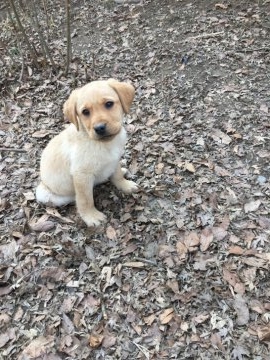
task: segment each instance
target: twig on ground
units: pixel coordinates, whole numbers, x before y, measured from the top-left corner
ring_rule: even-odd
[[[225,33],[222,31],[219,32],[209,33],[199,35],[186,38],[185,41],[195,40],[198,39],[202,39],[209,38],[221,35],[222,35]]]
[[[151,359],[150,358],[149,353],[147,349],[141,345],[136,343],[136,342],[133,341],[133,344],[143,353],[147,360]]]
[[[104,320],[107,320],[108,318],[106,311],[105,305],[102,303],[101,308],[102,309],[102,313]]]
[[[19,80],[19,82],[21,82],[23,77],[24,69],[24,60],[22,57],[22,66],[20,75]]]
[[[144,258],[136,257],[135,260],[143,262],[147,264],[153,265],[155,266],[157,265],[155,261],[149,260]]]
[[[246,53],[244,52],[257,52],[261,51],[268,52],[270,51],[270,48],[268,47],[262,47],[260,48],[239,48],[232,51],[228,51],[228,53],[233,53],[242,52]]]
[[[0,151],[8,151],[13,152],[11,151],[16,152],[28,152],[24,149],[9,148],[2,147],[1,146]]]

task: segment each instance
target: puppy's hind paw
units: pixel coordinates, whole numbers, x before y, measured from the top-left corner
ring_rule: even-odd
[[[101,212],[96,209],[92,209],[87,212],[88,213],[81,214],[80,213],[81,217],[88,227],[96,227],[106,220],[106,216]]]

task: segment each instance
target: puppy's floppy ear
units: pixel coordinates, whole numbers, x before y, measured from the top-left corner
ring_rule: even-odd
[[[131,84],[123,82],[120,82],[114,79],[110,79],[109,78],[108,83],[117,93],[121,102],[122,107],[126,115],[129,111],[135,94],[135,90],[133,86]]]
[[[78,90],[73,90],[69,97],[66,101],[63,106],[63,111],[65,118],[69,120],[71,122],[76,126],[77,130],[79,130],[79,126],[77,117],[76,106],[77,98],[78,94]]]

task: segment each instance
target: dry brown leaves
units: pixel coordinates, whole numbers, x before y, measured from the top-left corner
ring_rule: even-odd
[[[0,128],[0,297],[0,349],[3,359],[32,359],[43,360],[78,359],[199,359],[268,360],[270,335],[269,327],[270,197],[269,172],[269,86],[266,74],[269,61],[269,2],[212,3],[208,1],[165,1],[118,2],[97,0],[72,4],[74,19],[72,25],[73,59],[69,76],[46,69],[38,71],[25,58],[23,63],[15,43],[16,36],[7,20],[1,21],[0,48],[1,91]],[[110,77],[131,81],[136,88],[136,98],[125,123],[129,136],[123,163],[142,190],[133,196],[125,196],[108,184],[95,188],[96,206],[107,214],[108,222],[98,229],[87,229],[78,217],[74,205],[59,209],[45,208],[35,203],[34,189],[37,183],[40,153],[48,141],[64,127],[61,111],[63,103],[71,90],[90,80]],[[46,30],[46,16],[40,17],[54,56],[61,64],[65,55],[62,33],[54,30],[63,28],[63,3],[47,0],[50,29]],[[26,31],[31,31],[25,18]],[[44,1],[38,10],[43,12]]]

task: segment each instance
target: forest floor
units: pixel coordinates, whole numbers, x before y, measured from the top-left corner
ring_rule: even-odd
[[[134,1],[74,1],[72,8],[72,34],[73,56],[70,73],[66,76],[62,68],[56,73],[47,67],[37,70],[26,56],[26,50],[17,46],[14,32],[6,17],[2,16],[0,42],[0,78],[1,94],[0,131],[0,359],[38,360],[83,359],[204,359],[268,360],[270,351],[270,285],[269,274],[270,252],[270,162],[270,0],[220,2],[209,0],[176,0]],[[111,185],[100,185],[95,190],[96,207],[107,215],[108,221],[96,229],[87,228],[76,212],[75,205],[53,210],[35,202],[35,188],[39,180],[39,163],[41,152],[51,138],[66,126],[63,120],[62,106],[71,91],[89,81],[111,77],[130,82],[136,87],[136,98],[125,122],[129,137],[122,163],[129,168],[129,175],[140,187],[140,192],[126,197]],[[64,10],[58,1],[46,1],[48,25],[41,19],[57,64],[64,64],[65,52]]]

